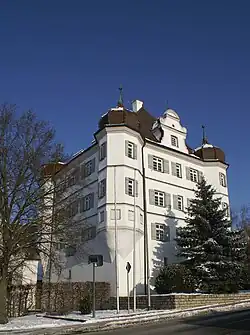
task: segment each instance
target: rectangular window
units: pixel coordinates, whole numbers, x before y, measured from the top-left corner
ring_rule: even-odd
[[[127,141],[126,139],[125,144],[125,155],[130,158],[133,159],[137,159],[137,145],[134,143],[130,141]]]
[[[166,257],[164,257],[164,266],[166,267],[168,264],[168,258]]]
[[[220,183],[221,186],[226,187],[226,178],[225,174],[221,173],[219,173]]]
[[[176,136],[172,135],[171,136],[171,145],[177,147],[178,147],[178,138]]]
[[[134,159],[134,144],[131,142],[127,142],[128,144],[127,150],[128,154],[128,157]]]
[[[99,214],[99,223],[100,223],[104,222],[105,218],[105,212],[104,211],[100,211]]]
[[[121,211],[120,209],[116,209],[116,218],[115,215],[115,209],[111,209],[110,216],[111,220],[116,220],[114,219],[120,220],[121,218]]]
[[[150,189],[149,192],[149,204],[152,205],[156,206],[165,207],[169,210],[171,209],[171,195],[168,193],[156,190]]]
[[[76,246],[74,245],[68,245],[65,249],[65,256],[67,257],[71,257],[75,255],[76,251]]]
[[[163,172],[163,160],[164,159],[160,158],[153,156],[153,170],[160,172]]]
[[[88,227],[90,228],[83,229],[81,235],[81,242],[85,242],[89,240],[94,239],[96,236],[96,227]]]
[[[80,167],[80,178],[82,181],[85,177],[85,164],[82,164]]]
[[[128,213],[128,220],[130,221],[134,221],[134,211],[133,210],[129,210]]]
[[[197,184],[198,180],[198,171],[194,169],[190,168],[189,172],[190,170],[190,179],[192,182],[196,182]]]
[[[99,153],[99,157],[100,161],[104,159],[105,157],[106,159],[106,142],[102,143],[104,144],[101,144]]]
[[[91,160],[89,161],[85,164],[85,176],[87,176],[91,175],[92,171],[92,161]]]
[[[159,241],[164,241],[164,225],[162,224],[157,224],[155,225],[156,233],[156,240]]]
[[[106,194],[106,179],[104,179],[100,181],[98,187],[98,191],[99,199],[104,197]]]
[[[66,191],[67,187],[67,182],[65,177],[60,183],[61,183],[61,192],[64,193]]]
[[[131,178],[125,177],[125,193],[130,196],[136,196],[137,198],[138,194],[138,181],[135,180]]]
[[[94,207],[94,193],[92,193],[87,195],[81,199],[80,207],[80,211],[83,212],[88,210]]]
[[[93,159],[85,163],[84,169],[84,173],[85,177],[86,177],[92,174],[95,170],[95,159]]]
[[[148,168],[151,170],[157,171],[165,173],[169,173],[169,161],[160,157],[159,157],[152,155],[149,154],[148,157]]]
[[[229,208],[228,204],[223,202],[222,205],[222,207],[225,212],[225,216],[228,217],[229,217]]]
[[[79,204],[77,200],[73,202],[69,205],[68,209],[69,217],[74,217],[78,212],[78,204]]]
[[[57,250],[62,250],[66,248],[66,245],[62,239],[61,238],[57,244]]]
[[[133,196],[134,196],[134,180],[132,179],[128,179],[128,183],[127,185],[128,189],[127,187],[128,193],[128,195]]]
[[[182,211],[183,209],[183,197],[179,195],[177,197],[177,204],[178,210]]]
[[[160,241],[165,242],[169,242],[170,240],[170,227],[167,225],[159,223],[152,223],[151,226],[151,236],[152,240]]]
[[[155,190],[154,197],[154,201],[156,206],[165,207],[164,198],[164,192],[156,191]]]
[[[143,225],[144,224],[143,219],[143,214],[140,213],[140,224]]]
[[[183,196],[179,195],[173,195],[173,205],[174,209],[181,211],[185,210],[184,209],[184,207]]]
[[[76,184],[76,182],[75,175],[73,174],[69,176],[68,179],[68,187],[70,187]]]
[[[182,169],[181,164],[173,162],[171,162],[172,174],[174,176],[179,177],[177,178],[182,178]]]
[[[182,164],[176,163],[176,175],[178,178],[182,178],[182,170],[181,165]]]

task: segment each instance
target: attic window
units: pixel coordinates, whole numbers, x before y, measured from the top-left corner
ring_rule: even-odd
[[[177,147],[178,147],[178,138],[175,136],[171,135],[171,145]]]

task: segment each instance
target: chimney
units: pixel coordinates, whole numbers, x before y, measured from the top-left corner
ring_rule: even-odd
[[[143,106],[143,102],[139,100],[136,100],[132,101],[132,108],[133,112],[138,112]]]

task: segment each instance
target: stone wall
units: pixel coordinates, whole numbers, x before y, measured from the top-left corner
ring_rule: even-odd
[[[36,302],[36,308],[44,311],[48,311],[56,313],[65,313],[79,310],[79,302],[81,298],[89,294],[92,297],[92,282],[62,282],[60,283],[39,283],[37,287]],[[105,282],[96,282],[96,309],[104,309],[103,306],[108,300],[110,297],[110,284]]]
[[[181,294],[151,295],[151,309],[184,309],[207,305],[222,304],[233,303],[240,302],[246,300],[250,300],[250,293],[241,293],[237,294]],[[137,296],[137,309],[143,309],[147,308],[147,296]],[[116,297],[112,297],[103,304],[103,309],[116,309]],[[120,297],[120,310],[127,309],[128,303],[127,297]],[[133,297],[130,297],[130,308],[133,309]]]

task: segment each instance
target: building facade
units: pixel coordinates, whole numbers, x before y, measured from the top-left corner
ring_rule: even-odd
[[[59,166],[56,179],[64,184],[63,192],[69,208],[70,215],[81,229],[80,243],[73,253],[67,253],[62,245],[61,250],[65,259],[65,269],[59,274],[52,273],[52,281],[92,281],[92,267],[88,263],[88,254],[101,254],[104,258],[104,265],[96,270],[96,281],[110,281],[113,295],[118,291],[121,297],[127,295],[126,269],[127,261],[131,264],[130,278],[131,290],[135,287],[138,294],[143,294],[146,286],[148,277],[152,286],[158,268],[164,264],[177,262],[175,239],[177,227],[185,224],[186,210],[194,194],[196,183],[204,176],[208,183],[213,185],[216,189],[218,197],[222,197],[222,206],[229,212],[229,203],[227,183],[227,165],[223,151],[219,148],[209,144],[205,136],[200,147],[194,150],[186,144],[187,129],[182,126],[179,115],[173,109],[167,109],[160,118],[155,118],[146,111],[141,101],[137,100],[132,103],[132,110],[126,109],[121,102],[101,117],[99,128],[90,147],[78,153],[68,162]]]

